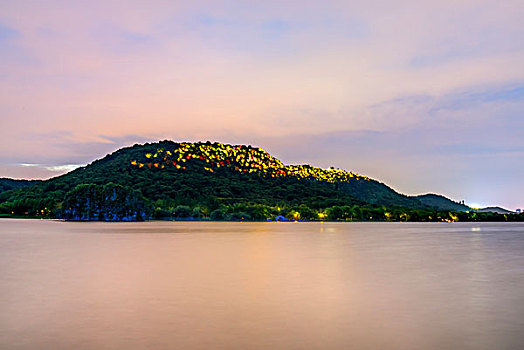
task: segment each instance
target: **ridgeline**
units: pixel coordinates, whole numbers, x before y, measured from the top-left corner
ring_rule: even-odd
[[[0,178],[0,193],[14,189],[17,189],[33,185],[34,184],[38,183],[42,180],[21,180],[6,178]]]
[[[48,180],[32,183],[19,183],[17,188],[10,188],[0,193],[0,211],[3,215],[53,217],[75,220],[140,220],[152,218],[170,218],[232,220],[265,220],[280,217],[299,220],[447,221],[483,219],[466,212],[469,208],[439,196],[438,205],[434,204],[435,198],[408,197],[373,179],[340,169],[323,169],[309,165],[286,165],[263,150],[249,146],[214,143],[179,143],[168,140],[121,149],[84,167]],[[504,215],[491,218],[504,220]]]

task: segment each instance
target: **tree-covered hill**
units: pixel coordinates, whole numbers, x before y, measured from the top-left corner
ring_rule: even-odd
[[[488,207],[484,208],[476,209],[476,212],[481,213],[488,213],[507,214],[512,214],[513,212],[503,208],[499,207]]]
[[[14,189],[22,188],[25,187],[33,185],[41,181],[39,180],[22,180],[7,178],[0,178],[0,193]]]
[[[0,195],[2,205],[23,213],[35,210],[58,210],[67,193],[80,184],[93,184],[102,185],[112,183],[130,187],[141,192],[149,202],[165,201],[173,205],[200,205],[214,208],[222,204],[244,203],[306,205],[317,208],[340,204],[370,204],[416,207],[421,205],[419,201],[399,194],[383,184],[371,179],[338,169],[322,169],[306,165],[287,166],[261,149],[240,145],[227,145],[216,143],[178,143],[170,141],[140,145],[121,149],[88,165],[61,176],[38,183],[30,187],[7,192]]]
[[[414,197],[420,201],[424,204],[428,206],[433,207],[439,210],[465,211],[473,210],[469,206],[453,201],[441,195],[433,194],[424,194],[426,195],[421,195]]]
[[[0,193],[0,213],[16,215],[39,215],[51,217],[128,220],[151,217],[201,217],[260,220],[281,215],[304,219],[365,220],[408,220],[407,210],[415,211],[413,217],[422,220],[425,216],[429,220],[453,220],[449,213],[431,213],[434,208],[418,199],[400,194],[378,181],[336,168],[323,169],[307,165],[286,165],[263,150],[249,146],[214,143],[177,143],[170,140],[124,148],[69,173],[22,188],[14,189]]]

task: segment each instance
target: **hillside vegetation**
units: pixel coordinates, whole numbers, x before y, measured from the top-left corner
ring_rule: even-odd
[[[431,207],[441,210],[464,211],[468,211],[472,209],[466,205],[453,201],[441,195],[433,194],[426,194],[424,195],[420,195],[414,197],[424,204]]]
[[[17,189],[30,186],[40,182],[40,180],[20,180],[8,178],[0,178],[0,194],[7,191],[15,189]]]
[[[293,219],[318,220],[385,220],[392,221],[423,220],[438,221],[460,219],[447,212],[438,213],[433,206],[425,204],[418,199],[400,194],[384,184],[364,176],[336,168],[323,169],[309,165],[286,165],[263,150],[249,146],[214,143],[180,143],[169,141],[140,145],[121,149],[101,159],[67,174],[21,188],[9,190],[0,194],[0,212],[13,215],[27,215],[92,220],[133,220],[149,218],[192,218],[196,219],[261,220],[283,216]]]

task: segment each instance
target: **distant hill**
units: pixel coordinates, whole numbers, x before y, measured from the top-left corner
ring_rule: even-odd
[[[0,178],[0,193],[11,190],[25,187],[33,185],[38,183],[42,181],[40,180],[22,180],[7,178]]]
[[[506,214],[510,214],[514,213],[510,211],[500,207],[487,207],[485,208],[477,209],[474,211],[481,213],[489,213]]]
[[[427,194],[423,195],[413,196],[424,204],[431,207],[435,208],[438,210],[465,211],[473,210],[469,206],[453,201],[441,195],[435,194]]]

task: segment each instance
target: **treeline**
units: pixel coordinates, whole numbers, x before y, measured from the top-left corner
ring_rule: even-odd
[[[213,210],[203,206],[192,207],[184,205],[167,208],[160,206],[154,208],[154,218],[159,219],[188,220],[237,221],[274,221],[282,217],[292,221],[371,221],[394,222],[451,222],[494,221],[498,222],[509,221],[524,221],[524,214],[508,214],[464,212],[425,210],[418,210],[398,207],[392,208],[369,205],[335,206],[319,209],[310,208],[306,205],[292,206],[270,206],[258,204],[235,204],[233,205],[222,205],[218,208]]]
[[[100,221],[134,221],[147,219],[151,217],[150,205],[140,192],[126,186],[110,183],[105,185],[87,184],[80,184],[66,194],[64,200],[59,202],[55,199],[47,197],[39,198],[24,198],[0,204],[0,214],[15,216],[54,218],[61,218],[69,220]]]
[[[152,219],[183,220],[244,221],[264,221],[282,219],[293,221],[371,221],[394,222],[446,222],[469,221],[524,221],[524,214],[506,214],[453,211],[442,211],[427,209],[414,209],[402,207],[390,207],[365,204],[339,204],[345,200],[338,198],[332,199],[319,197],[304,204],[282,201],[274,205],[244,201],[233,203],[215,198],[209,199],[201,203],[190,201],[183,204],[170,198],[159,199],[152,201],[145,198],[139,190],[113,183],[105,185],[89,184],[79,184],[65,194],[63,201],[46,198],[26,198],[0,204],[0,213],[5,215],[20,216],[31,216],[72,220],[111,221],[131,221]]]

